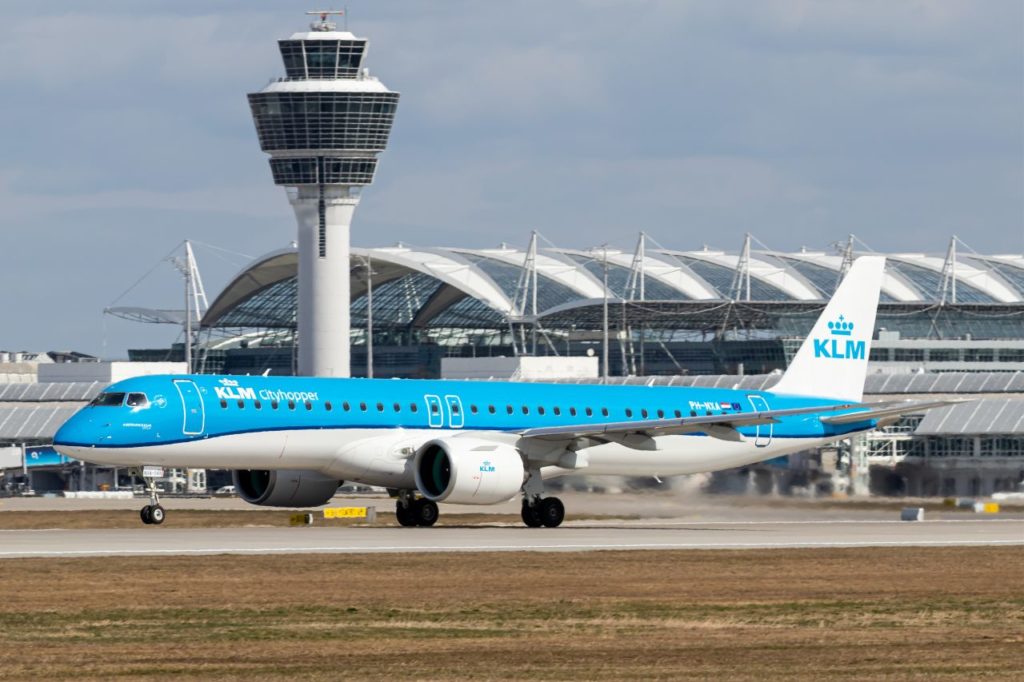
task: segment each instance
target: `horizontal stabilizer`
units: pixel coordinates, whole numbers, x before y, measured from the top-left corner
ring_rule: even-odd
[[[841,425],[861,422],[869,420],[887,420],[907,414],[916,413],[921,411],[963,402],[959,400],[943,400],[939,401],[906,401],[879,403],[871,405],[867,410],[823,417],[820,419],[824,424]]]

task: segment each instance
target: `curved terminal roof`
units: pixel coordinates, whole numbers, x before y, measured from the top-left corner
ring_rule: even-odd
[[[352,249],[352,308],[355,321],[366,312],[366,259],[372,260],[375,320],[396,325],[501,328],[511,320],[532,317],[534,274],[525,251],[505,246],[491,249],[396,246]],[[643,300],[718,303],[731,300],[741,258],[738,254],[707,249],[691,251],[647,249],[641,265],[630,251],[611,250],[593,249],[552,248],[538,249],[535,261],[537,314],[568,309],[604,298],[603,277],[607,266],[609,300],[639,300],[638,278],[643,274]],[[884,303],[929,305],[937,302],[1004,305],[1024,304],[1024,255],[959,255],[951,274],[944,258],[925,254],[889,254],[881,298]],[[202,322],[205,327],[294,327],[297,262],[294,248],[267,254],[238,273],[211,305]],[[752,251],[748,263],[751,302],[817,302],[829,298],[841,276],[843,257],[819,252]],[[737,299],[746,300],[744,276]],[[956,282],[954,299],[952,274]]]

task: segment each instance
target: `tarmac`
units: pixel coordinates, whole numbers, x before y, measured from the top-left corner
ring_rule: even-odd
[[[557,529],[533,529],[508,525],[445,526],[430,528],[372,527],[267,527],[178,529],[163,527],[111,530],[0,530],[0,558],[242,554],[255,555],[325,553],[536,552],[619,550],[674,550],[887,547],[1024,545],[1024,519],[943,520],[912,522],[849,519],[821,521],[747,521],[699,522],[657,520],[569,522]]]
[[[354,526],[272,527],[176,528],[172,525],[114,529],[0,530],[0,558],[158,555],[478,552],[749,549],[1024,545],[1024,509],[1014,508],[993,516],[941,508],[926,512],[925,521],[899,521],[899,507],[915,505],[915,500],[849,501],[691,495],[675,492],[600,494],[566,491],[560,495],[570,513],[578,516],[556,529],[530,529],[508,519],[518,517],[518,501],[489,507],[440,505],[445,525],[429,528]],[[0,511],[62,510],[69,512],[121,509],[135,518],[144,500],[76,500],[53,497],[0,499]],[[163,502],[170,519],[178,509],[222,510],[257,509],[236,498],[166,498]],[[373,506],[387,514],[395,503],[385,496],[338,496],[330,506]],[[474,513],[473,523],[458,524],[459,514]],[[480,522],[479,513],[506,515]]]

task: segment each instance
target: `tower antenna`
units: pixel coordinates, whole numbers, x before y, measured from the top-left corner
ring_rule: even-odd
[[[320,31],[329,32],[336,30],[336,23],[327,20],[329,16],[340,16],[345,17],[345,28],[347,31],[347,14],[345,10],[336,10],[330,9],[328,10],[313,10],[305,12],[306,16],[319,16],[319,22],[315,21],[311,23],[310,28],[314,31]]]

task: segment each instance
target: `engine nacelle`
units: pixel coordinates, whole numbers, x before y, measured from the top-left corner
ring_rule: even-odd
[[[523,484],[525,471],[522,458],[516,449],[511,446],[475,438],[451,438],[430,440],[417,451],[414,462],[416,484],[422,496],[434,501],[445,501],[458,504],[493,504],[507,500],[519,492]]]
[[[293,507],[312,507],[324,504],[333,496],[342,482],[314,471],[304,470],[233,470],[232,477],[236,492],[240,498],[251,504],[262,506]]]

